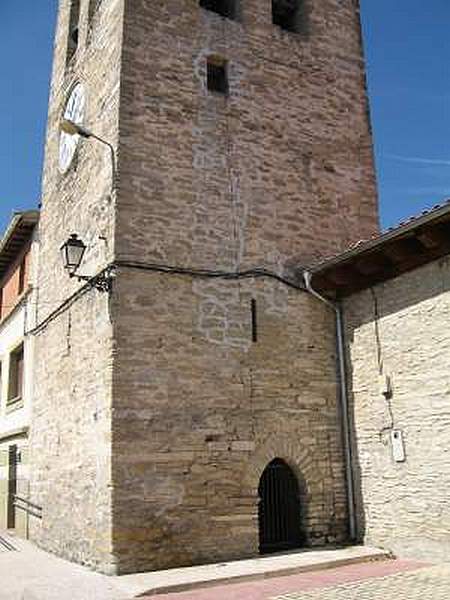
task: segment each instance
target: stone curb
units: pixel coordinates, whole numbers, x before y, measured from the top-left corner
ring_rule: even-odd
[[[178,593],[216,587],[227,584],[248,582],[303,573],[310,573],[357,564],[389,560],[395,559],[390,552],[381,550],[379,552],[369,556],[360,556],[340,558],[308,565],[275,569],[269,569],[266,571],[252,574],[232,575],[224,577],[219,577],[203,581],[195,581],[164,586],[156,586],[137,595],[136,598],[161,595],[171,593]]]

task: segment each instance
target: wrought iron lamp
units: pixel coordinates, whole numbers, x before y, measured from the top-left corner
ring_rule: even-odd
[[[83,241],[76,234],[72,234],[64,244],[60,247],[64,267],[71,278],[76,277],[79,281],[88,282],[91,286],[100,291],[105,292],[110,291],[112,282],[111,271],[107,270],[97,275],[91,276],[77,274],[77,272],[82,262],[85,252],[87,248]]]
[[[86,246],[81,239],[78,238],[77,234],[72,234],[66,242],[61,247],[62,258],[64,267],[68,272],[70,277],[73,277],[81,264],[86,250]]]

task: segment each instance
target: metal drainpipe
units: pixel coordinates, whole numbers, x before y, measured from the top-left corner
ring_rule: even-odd
[[[344,341],[342,311],[340,305],[334,303],[321,295],[312,287],[311,282],[312,276],[310,272],[304,270],[303,275],[305,285],[308,292],[332,309],[335,313],[336,317],[337,346],[340,380],[340,399],[343,422],[342,426],[344,439],[345,465],[348,502],[350,539],[354,542],[357,538],[357,530],[355,504],[355,490],[352,463],[352,448],[350,432],[350,427],[348,403],[347,382],[345,363]]]

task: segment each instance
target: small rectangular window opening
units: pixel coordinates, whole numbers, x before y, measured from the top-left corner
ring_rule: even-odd
[[[255,299],[251,299],[251,307],[252,329],[252,342],[255,343],[258,341],[257,314],[257,304]]]
[[[228,66],[227,61],[218,57],[209,57],[207,61],[207,86],[209,91],[219,93],[223,95],[227,95],[229,91],[228,76]]]
[[[272,0],[272,19],[274,24],[287,31],[295,32],[299,32],[300,4],[301,0]]]
[[[216,13],[223,17],[235,20],[237,11],[236,8],[237,0],[199,0],[200,7],[205,9]]]
[[[23,394],[24,372],[24,349],[23,344],[21,346],[11,353],[10,358],[8,387],[8,402],[13,402],[22,398]]]

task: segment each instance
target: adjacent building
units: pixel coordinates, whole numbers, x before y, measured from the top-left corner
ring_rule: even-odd
[[[424,560],[447,561],[450,553],[450,389],[449,363],[450,359],[450,207],[447,203],[315,267],[312,279],[314,288],[342,305],[345,323],[351,426],[353,433],[353,470],[359,538],[372,545],[387,548],[399,556]]]
[[[33,380],[33,339],[26,334],[34,327],[36,308],[36,271],[38,210],[15,213],[0,243],[0,529],[12,529],[25,536],[28,534],[28,514],[25,501],[29,498],[29,463],[28,438],[31,415]]]

